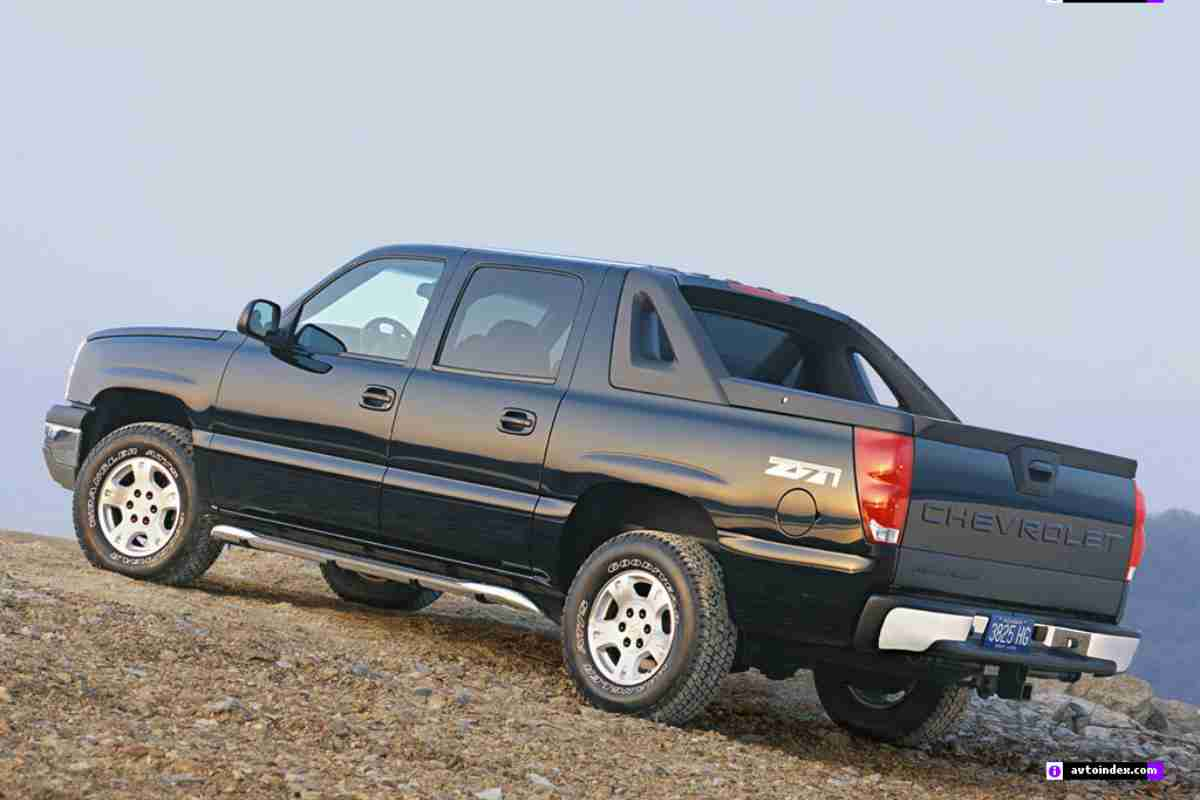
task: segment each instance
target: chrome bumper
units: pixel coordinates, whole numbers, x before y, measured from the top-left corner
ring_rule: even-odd
[[[982,614],[967,615],[913,608],[899,607],[888,611],[879,630],[877,646],[881,650],[924,652],[940,642],[965,643],[983,634],[990,618]],[[1039,650],[1051,653],[1111,661],[1115,664],[1117,673],[1126,672],[1141,641],[1135,636],[1124,636],[1085,630],[1056,624],[1035,624],[1034,640],[1039,646]]]
[[[50,475],[58,484],[69,490],[73,490],[77,468],[82,435],[82,429],[46,422],[44,426],[43,454]]]

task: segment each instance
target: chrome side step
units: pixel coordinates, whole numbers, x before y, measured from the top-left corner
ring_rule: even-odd
[[[335,551],[262,535],[227,525],[218,525],[213,528],[210,535],[215,539],[256,549],[288,555],[319,563],[332,563],[344,569],[421,588],[472,597],[481,602],[501,604],[518,610],[541,614],[541,610],[526,595],[511,589],[473,582],[464,581],[411,568],[340,553]]]

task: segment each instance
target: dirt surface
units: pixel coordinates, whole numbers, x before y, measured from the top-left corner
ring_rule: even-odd
[[[1026,752],[1019,741],[993,751],[899,749],[848,736],[823,716],[806,673],[788,681],[770,682],[756,672],[728,677],[719,701],[684,730],[603,713],[580,704],[561,665],[557,630],[544,620],[448,597],[412,616],[345,604],[329,592],[314,565],[249,550],[230,549],[195,587],[176,590],[89,568],[73,541],[0,533],[0,798],[140,798],[181,797],[326,798],[725,797],[808,798],[975,798],[1127,796],[1131,794],[1193,796],[1194,787],[1125,783],[1045,783],[1042,764],[1052,753]]]

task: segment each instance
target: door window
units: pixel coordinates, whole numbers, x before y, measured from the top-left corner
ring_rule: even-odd
[[[583,286],[578,278],[565,274],[496,267],[483,267],[474,272],[461,298],[437,361],[439,365],[482,372],[548,379],[556,379],[565,345],[577,314]]]
[[[442,260],[397,259],[374,260],[348,272],[324,288],[305,305],[297,325],[297,344],[311,352],[323,354],[349,353],[385,357],[402,361],[408,359],[414,339],[444,267]]]

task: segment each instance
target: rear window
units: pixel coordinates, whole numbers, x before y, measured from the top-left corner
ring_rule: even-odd
[[[686,285],[682,290],[728,372],[734,377],[787,388],[872,404],[903,407],[876,370],[859,350],[861,337],[854,329],[839,320],[797,307],[738,293]]]

